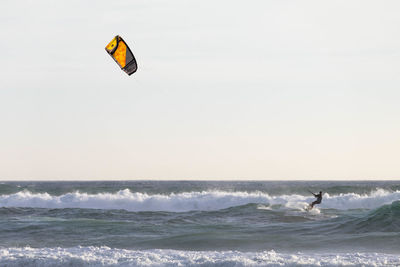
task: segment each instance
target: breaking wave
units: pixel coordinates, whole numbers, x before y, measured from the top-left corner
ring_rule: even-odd
[[[237,192],[213,191],[191,192],[165,194],[151,194],[136,192],[131,192],[128,188],[114,193],[104,193],[90,194],[82,192],[72,192],[57,196],[51,195],[47,193],[33,193],[26,190],[7,195],[0,195],[0,207],[21,207],[58,209],[67,208],[106,209],[123,209],[136,212],[141,211],[156,211],[183,212],[195,210],[206,211],[218,210],[233,207],[240,206],[252,203],[263,204],[267,207],[277,206],[290,209],[302,209],[315,198],[296,194],[289,195],[271,196],[262,192]],[[322,209],[336,209],[340,210],[359,209],[374,209],[393,202],[400,199],[400,191],[390,192],[382,189],[378,189],[369,194],[361,194],[351,193],[335,195],[324,194],[323,202],[319,207]]]
[[[353,253],[331,254],[309,254],[297,253],[293,254],[277,253],[273,251],[253,252],[225,251],[197,251],[163,250],[156,249],[148,250],[137,250],[115,249],[107,247],[84,247],[62,248],[41,248],[39,249],[27,247],[23,248],[8,248],[0,249],[0,266],[37,266],[222,266],[320,266],[400,266],[400,257],[396,255],[377,253]]]

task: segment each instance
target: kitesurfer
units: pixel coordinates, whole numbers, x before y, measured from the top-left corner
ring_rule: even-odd
[[[322,199],[322,191],[320,191],[319,194],[315,194],[311,192],[317,199],[317,200],[311,203],[310,204],[310,209],[312,209],[314,205],[319,204],[321,203]]]

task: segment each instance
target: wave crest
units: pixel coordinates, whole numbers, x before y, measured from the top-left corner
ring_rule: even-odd
[[[149,194],[137,192],[131,192],[128,188],[114,193],[105,193],[91,194],[79,192],[73,192],[57,196],[51,195],[47,193],[33,193],[26,190],[13,194],[0,196],[0,207],[20,207],[43,208],[77,208],[100,209],[123,209],[136,212],[143,211],[155,211],[184,212],[194,210],[208,211],[213,210],[217,210],[254,203],[263,204],[269,206],[277,205],[289,209],[296,209],[301,210],[315,198],[295,194],[291,195],[271,196],[265,193],[259,192],[236,192],[214,191],[190,192],[165,194]],[[325,192],[322,203],[319,207],[325,209],[337,209],[341,210],[354,209],[374,209],[386,204],[390,204],[400,198],[400,191],[391,192],[379,189],[367,195],[360,195],[355,193],[335,195],[331,196]]]

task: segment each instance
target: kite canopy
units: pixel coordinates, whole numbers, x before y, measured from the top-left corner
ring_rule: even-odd
[[[105,48],[105,49],[110,56],[114,59],[121,68],[123,70],[129,75],[133,74],[137,69],[137,63],[133,54],[130,49],[127,45],[125,41],[118,35],[113,38],[113,39]]]

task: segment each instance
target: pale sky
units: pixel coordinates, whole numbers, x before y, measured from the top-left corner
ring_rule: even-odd
[[[132,1],[42,0],[28,1],[2,0],[0,12],[0,63],[0,179],[66,180],[71,179],[274,179],[400,179],[400,1],[313,1],[257,0],[253,1],[217,0],[136,0]],[[128,77],[103,49],[116,34],[121,35],[130,46],[138,62],[138,72]]]

